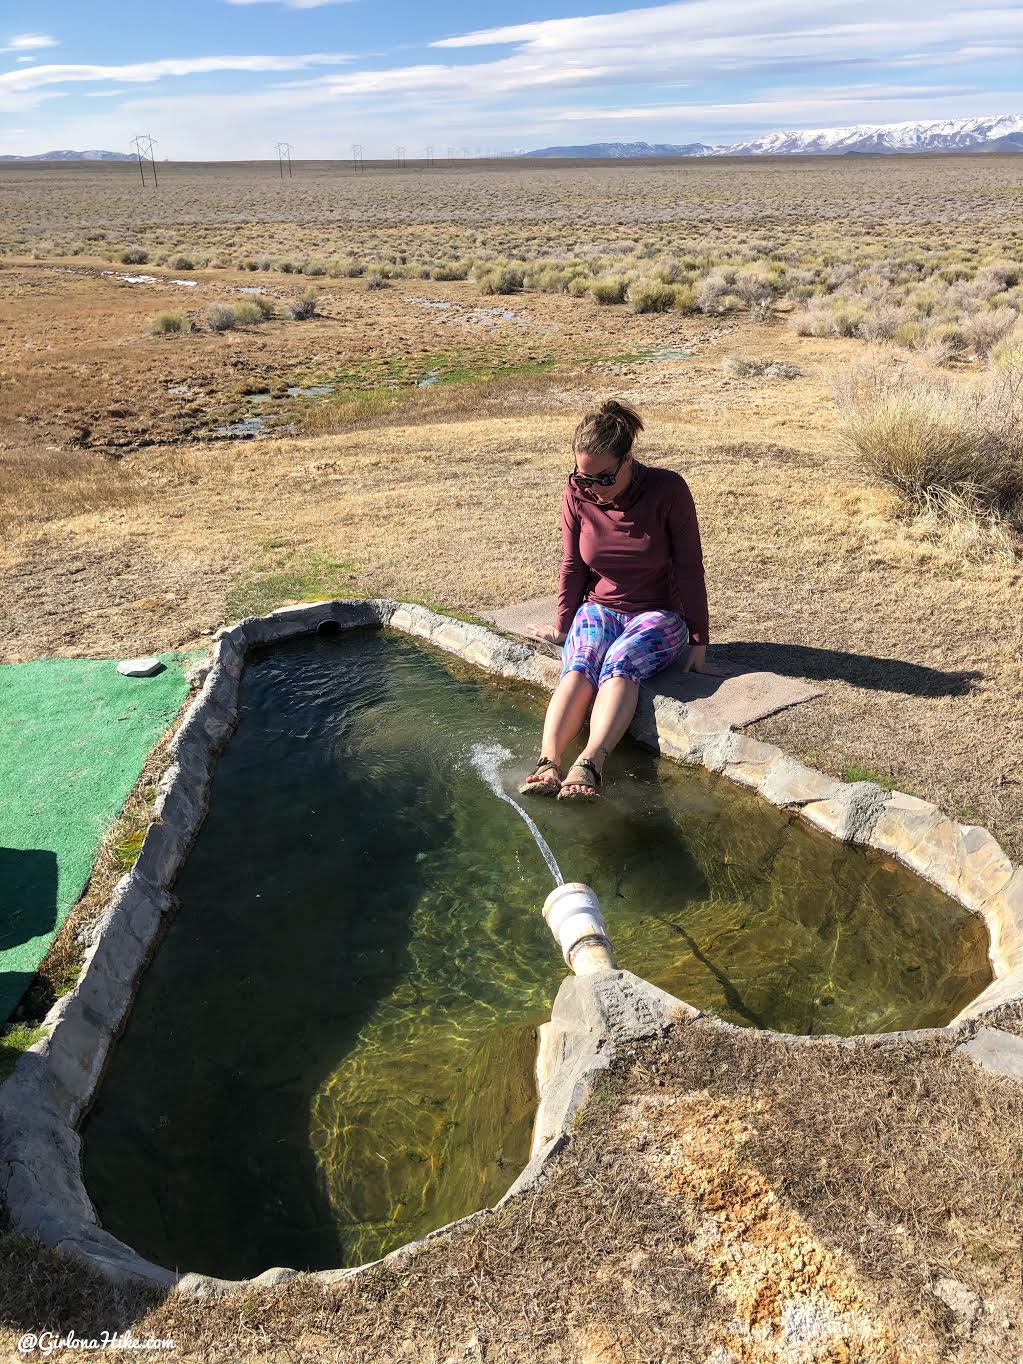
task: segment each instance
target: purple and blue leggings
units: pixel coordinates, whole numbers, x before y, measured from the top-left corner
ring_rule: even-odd
[[[613,677],[620,676],[638,683],[667,666],[676,659],[689,640],[688,628],[682,616],[671,611],[618,612],[591,602],[584,602],[576,612],[563,648],[562,677],[573,671],[583,673],[595,689]]]

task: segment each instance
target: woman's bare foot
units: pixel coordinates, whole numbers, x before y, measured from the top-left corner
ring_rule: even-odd
[[[558,794],[562,785],[562,775],[559,765],[552,760],[541,758],[533,772],[519,788],[519,793],[540,796],[553,796]]]
[[[601,786],[602,782],[601,771],[602,761],[582,755],[569,769],[558,793],[558,800],[573,799],[591,801],[602,798]],[[578,774],[573,781],[573,773]]]

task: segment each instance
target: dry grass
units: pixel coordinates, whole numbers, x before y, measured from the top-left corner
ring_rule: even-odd
[[[767,318],[778,299],[798,306],[792,322],[803,335],[882,337],[951,362],[967,352],[985,356],[1014,325],[1023,308],[1020,231],[1011,209],[1017,168],[1013,157],[950,156],[935,158],[850,158],[680,163],[672,163],[611,166],[581,163],[508,162],[401,171],[376,166],[357,176],[345,163],[307,163],[282,187],[270,165],[167,166],[159,196],[138,196],[124,166],[20,165],[4,171],[13,226],[0,236],[0,249],[41,259],[98,254],[110,260],[139,259],[155,267],[245,270],[333,278],[367,275],[367,287],[382,288],[398,280],[474,278],[485,293],[545,290],[584,298],[603,277],[621,276],[637,299],[656,287],[661,307]],[[617,301],[598,285],[601,302]]]
[[[912,505],[939,516],[945,510],[960,524],[975,507],[982,518],[1003,518],[1009,527],[1023,532],[1023,371],[1010,366],[994,369],[970,386],[941,379],[887,356],[873,355],[844,370],[836,381],[836,393],[843,418],[840,434],[870,474],[894,487]]]
[[[922,495],[918,512],[907,521],[906,537],[921,544],[937,546],[951,556],[967,564],[995,561],[1007,564],[1017,563],[1023,554],[1023,545],[1019,531],[969,484],[958,489],[928,488]]]
[[[0,502],[0,536],[7,538],[23,527],[30,526],[37,532],[50,523],[59,522],[92,510],[134,507],[144,495],[136,480],[115,462],[91,451],[45,449],[26,452],[0,449],[0,485],[4,490]]]
[[[760,1033],[720,1031],[697,1022],[639,1049],[598,1094],[539,1191],[422,1248],[386,1269],[324,1289],[300,1277],[274,1289],[222,1301],[124,1295],[16,1237],[0,1243],[3,1319],[12,1334],[59,1321],[66,1330],[126,1329],[176,1340],[175,1358],[190,1361],[341,1361],[345,1364],[462,1360],[508,1364],[624,1364],[630,1360],[735,1359],[744,1364],[836,1364],[929,1364],[946,1357],[962,1364],[1008,1364],[1019,1327],[1020,1223],[1023,1207],[1016,1146],[1023,1126],[1023,1090],[951,1054],[945,1042],[844,1047],[822,1043],[789,1051]],[[973,1323],[949,1310],[933,1290],[945,1278],[955,1279],[983,1308]]]
[[[150,330],[156,335],[164,335],[177,334],[187,329],[188,321],[186,315],[180,312],[162,312],[154,317],[150,323]]]

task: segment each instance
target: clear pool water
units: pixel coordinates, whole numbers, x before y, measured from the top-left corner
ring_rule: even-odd
[[[535,1100],[531,1074],[537,1025],[546,1018],[565,968],[539,913],[553,880],[525,824],[485,784],[470,762],[475,743],[502,744],[514,755],[503,778],[512,792],[535,756],[545,698],[527,688],[500,683],[403,636],[369,632],[292,641],[252,655],[243,678],[239,726],[215,772],[208,817],[174,889],[181,905],[146,975],[83,1130],[85,1179],[104,1226],[161,1264],[238,1278],[277,1265],[316,1269],[362,1262],[501,1196],[526,1161]],[[665,762],[627,741],[608,761],[606,798],[599,806],[535,801],[528,806],[568,880],[586,881],[598,891],[620,963],[684,999],[739,1023],[806,1033],[885,1030],[944,1023],[990,980],[984,927],[938,891],[882,856],[836,844],[722,778]]]

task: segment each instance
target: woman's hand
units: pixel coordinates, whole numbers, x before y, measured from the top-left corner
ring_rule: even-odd
[[[549,627],[536,624],[526,626],[527,635],[547,643],[558,645],[563,645],[567,637],[567,632],[559,632]]]
[[[725,677],[733,675],[733,670],[706,662],[706,645],[694,645],[689,647],[688,655],[682,663],[682,672],[692,672],[712,676]]]

